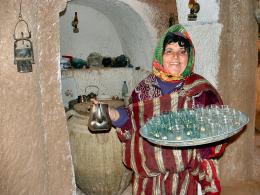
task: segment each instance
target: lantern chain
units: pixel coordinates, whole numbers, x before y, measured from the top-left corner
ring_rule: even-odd
[[[21,20],[23,20],[22,15],[22,0],[20,0],[20,6],[18,19]]]

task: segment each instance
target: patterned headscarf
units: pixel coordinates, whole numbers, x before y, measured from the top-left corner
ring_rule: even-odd
[[[181,25],[180,24],[176,24],[176,25],[171,26],[165,33],[159,41],[155,50],[153,58],[153,74],[165,81],[172,82],[176,82],[181,80],[185,78],[191,74],[192,73],[195,59],[195,50],[193,44],[189,35],[185,28]],[[176,33],[178,35],[183,37],[189,41],[190,45],[188,57],[188,61],[187,65],[185,69],[180,76],[178,75],[173,75],[165,70],[163,66],[163,44],[165,37],[168,32]]]

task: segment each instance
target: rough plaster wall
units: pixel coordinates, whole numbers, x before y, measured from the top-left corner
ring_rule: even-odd
[[[149,5],[151,11],[147,13],[146,13],[151,19],[152,23],[155,27],[157,32],[157,39],[161,37],[165,31],[169,26],[169,19],[172,15],[173,14],[175,21],[175,23],[178,23],[178,16],[176,4],[176,0],[138,0],[138,1],[146,3]]]
[[[242,134],[234,138],[228,147],[221,163],[221,176],[223,185],[230,185],[241,181],[243,182],[252,179],[254,175],[254,169],[260,167],[254,167],[254,127],[255,105],[256,74],[257,70],[257,50],[256,46],[257,36],[257,24],[254,17],[254,0],[234,0],[232,1],[226,1],[220,4],[220,21],[223,25],[223,29],[221,37],[221,45],[220,52],[221,58],[218,78],[220,86],[220,91],[226,104],[228,104],[246,113],[250,117],[250,121]]]
[[[99,52],[102,56],[106,56],[115,57],[122,54],[122,49],[121,44],[116,31],[114,27],[112,22],[105,16],[101,12],[97,12],[95,9],[85,6],[74,4],[73,1],[67,5],[66,12],[60,18],[60,24],[61,46],[61,55],[72,55],[75,57],[79,57],[85,60],[91,52]],[[73,28],[71,24],[74,17],[74,12],[77,12],[79,21],[78,29],[79,27],[79,33],[73,33]]]
[[[219,87],[218,85],[218,81],[217,77],[219,66],[219,50],[220,36],[222,27],[223,26],[217,23],[210,23],[208,24],[187,25],[186,27],[189,32],[194,44],[196,51],[195,64],[194,68],[194,72],[198,73],[203,76],[208,80],[217,88]]]
[[[256,84],[257,88],[256,86],[257,90],[256,105],[256,109],[259,114],[260,112],[260,65],[258,65],[257,74],[257,80]]]
[[[65,8],[64,1],[60,0],[50,2],[48,1],[40,1],[39,6],[39,25],[37,26],[39,30],[37,34],[39,46],[38,56],[40,72],[41,97],[42,103],[42,117],[45,130],[45,134],[44,135],[46,144],[48,175],[48,194],[72,194],[74,186],[74,181],[68,135],[65,120],[65,115],[60,94],[60,80],[58,79],[60,74],[59,63],[60,47],[59,38],[59,17],[58,13]]]
[[[65,6],[65,1],[35,1],[23,0],[22,11],[23,17],[27,21],[32,32],[32,39],[34,46],[35,59],[36,63],[33,67],[33,73],[18,73],[16,67],[13,63],[13,33],[14,27],[17,21],[20,1],[17,0],[1,1],[0,12],[0,20],[2,28],[0,28],[0,52],[1,50],[0,81],[1,85],[0,98],[1,105],[0,112],[0,179],[0,194],[9,195],[25,194],[50,195],[55,194],[59,195],[72,194],[74,179],[72,171],[71,157],[69,147],[64,112],[60,95],[59,72],[58,74],[59,50],[58,14]]]
[[[189,13],[188,0],[183,0],[181,1],[177,1],[177,5],[178,11],[179,22],[184,25],[190,34],[194,44],[196,51],[195,64],[194,71],[202,75],[208,80],[218,89],[218,81],[217,77],[219,66],[219,55],[218,51],[220,42],[219,40],[221,32],[222,26],[218,21],[219,17],[219,1],[213,1],[203,0],[199,1],[200,6],[200,10],[197,15],[197,21],[188,21],[187,17]]]

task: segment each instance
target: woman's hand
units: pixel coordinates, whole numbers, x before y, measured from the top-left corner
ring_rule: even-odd
[[[108,106],[108,110],[110,119],[113,121],[117,121],[119,119],[120,115],[119,113],[115,108]],[[99,102],[99,101],[95,99],[91,99],[91,101],[94,105],[93,106],[97,105],[98,104],[102,102]]]

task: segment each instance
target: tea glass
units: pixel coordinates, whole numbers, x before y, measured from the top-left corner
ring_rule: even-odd
[[[169,130],[168,139],[173,140],[181,141],[183,138],[183,136],[184,126],[180,124],[176,124],[174,125],[170,127],[169,126]]]

